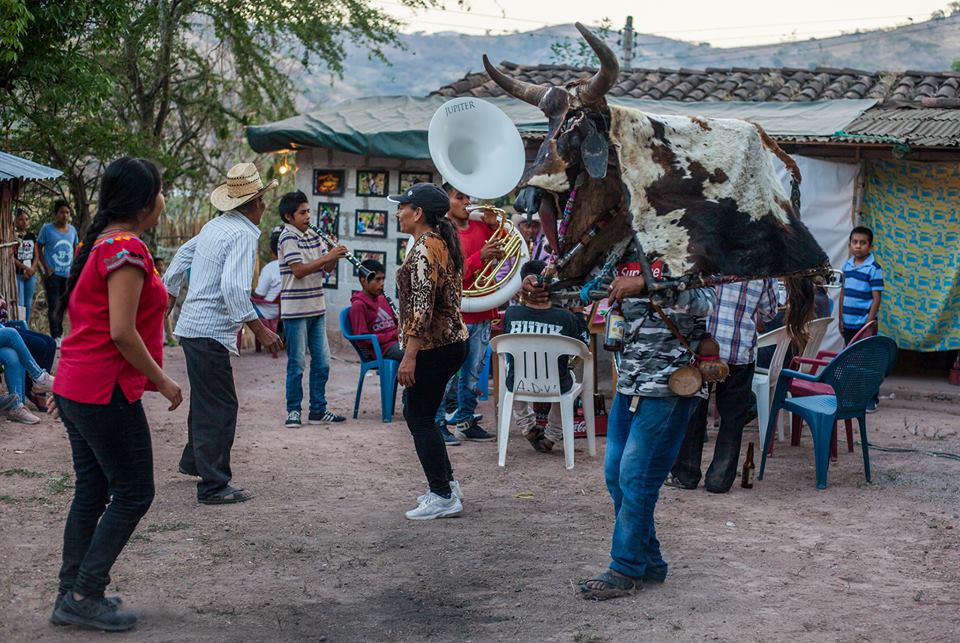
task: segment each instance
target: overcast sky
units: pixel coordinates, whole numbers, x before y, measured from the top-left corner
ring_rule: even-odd
[[[467,10],[457,5],[456,0],[443,0],[447,9],[413,13],[398,3],[385,0],[372,0],[375,5],[409,23],[406,31],[456,31],[477,35],[533,30],[548,25],[580,21],[592,26],[609,17],[615,29],[621,28],[627,15],[633,15],[635,31],[696,42],[708,42],[717,47],[730,47],[837,35],[841,32],[894,26],[927,20],[933,11],[946,8],[949,2],[937,0],[803,0],[799,2],[735,0],[662,0],[651,2],[601,0],[467,0]]]

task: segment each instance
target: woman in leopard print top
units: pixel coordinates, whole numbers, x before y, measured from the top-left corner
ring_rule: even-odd
[[[465,358],[468,334],[460,312],[462,290],[463,256],[457,232],[445,215],[449,208],[449,196],[437,185],[420,183],[415,185],[402,194],[388,197],[392,201],[400,204],[397,213],[400,231],[412,235],[415,241],[397,275],[400,310],[400,340],[405,348],[398,372],[398,382],[405,387],[403,411],[429,485],[429,491],[418,498],[418,506],[406,513],[408,519],[422,520],[455,515],[462,511],[460,488],[454,478],[443,438],[434,421],[447,382],[461,366]]]

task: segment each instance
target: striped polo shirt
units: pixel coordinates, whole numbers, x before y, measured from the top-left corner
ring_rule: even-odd
[[[327,246],[316,232],[308,227],[303,233],[289,223],[284,226],[278,242],[278,258],[280,266],[281,284],[281,319],[290,319],[317,316],[325,314],[324,283],[325,272],[321,270],[297,279],[289,266],[299,263],[308,264],[318,259],[329,251]]]
[[[883,272],[871,252],[860,265],[856,265],[853,256],[843,266],[844,279],[843,288],[843,304],[842,315],[844,329],[850,330],[859,329],[866,324],[869,311],[872,304],[872,292],[884,290]]]

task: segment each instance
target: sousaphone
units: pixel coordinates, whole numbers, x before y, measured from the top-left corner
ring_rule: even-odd
[[[522,140],[515,126],[504,112],[489,102],[477,98],[463,97],[445,102],[433,115],[428,130],[428,145],[432,161],[446,181],[465,194],[482,199],[495,199],[511,192],[521,179],[525,164],[525,154]],[[471,287],[463,290],[462,312],[478,312],[496,308],[510,300],[521,287],[520,268],[529,258],[529,248],[505,211],[487,206],[471,207],[471,219],[482,220],[483,210],[493,210],[499,221],[493,237],[502,241],[504,248],[504,259],[488,261],[477,274]],[[408,244],[408,252],[412,245],[412,238]]]

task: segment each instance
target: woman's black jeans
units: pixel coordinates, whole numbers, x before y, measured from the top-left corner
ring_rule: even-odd
[[[71,444],[76,479],[75,492],[64,530],[63,559],[59,577],[61,594],[71,590],[83,596],[101,596],[110,581],[109,571],[154,498],[154,485],[151,438],[147,421],[141,402],[128,403],[119,387],[115,387],[111,401],[107,404],[88,404],[75,402],[56,395],[56,401]]]
[[[460,368],[466,356],[466,342],[462,341],[418,352],[415,373],[415,384],[405,389],[403,396],[403,414],[413,438],[416,451],[432,492],[445,497],[451,494],[449,483],[454,479],[444,440],[434,419],[448,381]]]

